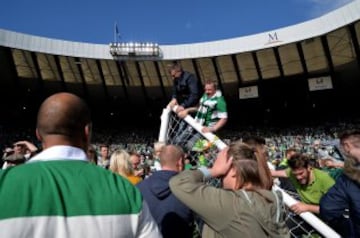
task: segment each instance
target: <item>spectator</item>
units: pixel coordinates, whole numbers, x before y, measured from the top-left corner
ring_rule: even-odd
[[[22,154],[17,154],[13,153],[3,158],[3,159],[5,163],[4,164],[3,169],[10,168],[8,167],[16,166],[22,164],[24,164],[26,160],[25,156]]]
[[[335,184],[334,180],[325,172],[318,169],[312,167],[309,162],[309,157],[304,154],[294,154],[288,162],[289,168],[285,170],[270,171],[274,177],[288,177],[291,182],[292,183],[301,199],[301,201],[291,206],[291,210],[298,214],[305,212],[312,212],[318,214],[319,212],[319,205],[321,197]]]
[[[190,209],[188,208],[173,195],[169,187],[169,179],[183,170],[183,163],[184,153],[180,147],[172,145],[168,145],[164,146],[160,154],[160,162],[163,170],[156,171],[148,178],[137,185],[149,206],[151,213],[159,226],[163,236],[171,238],[175,237],[184,238],[189,237],[191,238],[193,234],[193,215]]]
[[[316,139],[315,141],[314,139],[313,146],[313,154],[318,158],[316,159],[320,159],[324,157],[328,157],[329,155],[328,151],[326,150],[322,144],[320,139]]]
[[[28,141],[22,140],[24,141],[19,141],[15,143],[14,144],[14,153],[17,154],[21,154],[25,156],[26,160],[28,160],[37,153],[38,149],[34,144]]]
[[[41,142],[44,150],[32,158],[28,163],[21,166],[16,166],[0,172],[0,209],[1,213],[0,220],[1,237],[125,237],[160,237],[157,226],[141,196],[140,192],[121,177],[91,164],[87,160],[85,151],[88,147],[91,136],[91,123],[90,112],[86,104],[77,96],[67,93],[58,93],[47,98],[42,104],[38,113],[36,135]]]
[[[183,110],[187,108],[196,106],[202,94],[202,85],[200,80],[193,74],[189,72],[183,70],[181,66],[178,62],[174,62],[170,67],[170,74],[173,80],[173,90],[172,99],[167,106],[172,108],[172,107],[176,106],[176,112],[178,113]]]
[[[154,163],[152,167],[152,171],[157,171],[161,170],[161,166],[160,159],[159,157],[162,150],[165,145],[165,143],[163,142],[155,142],[154,145]]]
[[[188,114],[192,112],[196,112],[194,120],[203,126],[202,131],[204,133],[210,132],[214,133],[219,131],[226,123],[228,118],[226,102],[220,90],[217,89],[217,85],[215,81],[211,80],[207,80],[205,84],[205,92],[201,98],[198,107],[189,107],[177,113],[180,118],[185,118]],[[177,144],[182,144],[187,150],[191,150],[197,141],[201,139],[201,135],[194,131],[192,127],[188,126],[182,133],[178,134],[176,139]]]
[[[109,153],[110,155],[109,149],[109,145],[103,144],[101,145],[100,146],[100,156],[98,157],[97,164],[101,167],[108,169],[110,164]]]
[[[96,150],[94,146],[90,144],[88,147],[87,152],[87,157],[90,162],[96,165],[98,164],[97,161],[98,157],[97,156]]]
[[[292,156],[297,154],[298,153],[296,148],[292,147],[285,151],[285,157],[280,163],[276,170],[283,170],[288,168],[288,162],[291,158]],[[288,192],[290,192],[293,194],[297,194],[296,189],[288,177],[279,177],[280,187]]]
[[[19,141],[13,144],[13,148],[6,148],[6,151],[4,152],[3,159],[4,163],[2,166],[3,169],[6,168],[25,163],[28,160],[37,153],[38,149],[34,144],[28,141],[22,140],[24,141]]]
[[[212,168],[201,168],[198,170],[189,170],[182,172],[175,176],[170,180],[170,188],[176,197],[196,213],[198,214],[205,224],[202,233],[202,237],[289,237],[288,230],[281,214],[283,210],[281,196],[274,192],[268,190],[264,185],[265,183],[260,176],[259,165],[258,161],[262,160],[256,156],[264,156],[260,153],[256,153],[247,145],[239,142],[235,142],[225,149],[220,152]],[[216,188],[205,183],[204,180],[211,177],[222,178],[223,188]]]
[[[292,156],[298,153],[297,149],[293,147],[286,149],[285,154],[285,158],[283,158],[276,169],[279,170],[288,168],[288,160],[291,159]]]
[[[179,112],[178,115],[182,118],[187,116],[189,112],[196,111],[195,120],[200,124],[205,127],[201,131],[205,133],[207,132],[211,132],[215,133],[225,125],[228,117],[227,110],[226,102],[220,90],[217,89],[217,85],[215,81],[211,80],[207,80],[205,83],[205,92],[201,98],[199,103],[199,107],[191,107]]]
[[[2,169],[6,169],[8,167],[8,163],[5,159],[14,153],[14,152],[13,148],[9,147],[8,147],[4,149],[3,152],[1,163],[2,163],[1,166]]]
[[[169,70],[171,76],[173,80],[173,85],[172,100],[168,103],[167,107],[175,110],[176,113],[179,113],[185,110],[185,109],[197,106],[203,90],[201,82],[195,75],[189,72],[183,70],[181,66],[178,62],[173,62]],[[184,136],[184,131],[187,130],[187,124],[184,120],[180,121],[180,122],[173,140],[169,141],[170,144],[183,145],[183,147],[185,143]]]
[[[132,151],[128,154],[130,155],[130,160],[132,167],[134,171],[134,175],[140,177],[138,178],[143,178],[144,175],[145,177],[145,173],[144,168],[141,162],[141,155],[139,153]]]
[[[130,155],[124,150],[115,150],[117,151],[113,152],[110,158],[110,165],[109,169],[113,172],[118,174],[126,178],[134,185],[138,183],[142,180],[141,177],[135,175],[134,172],[132,165],[130,161]]]
[[[332,157],[330,156],[326,157],[324,157],[320,159],[317,160],[318,162],[319,167],[321,170],[326,172],[336,181],[340,176],[343,172],[344,162],[342,161],[338,161]]]
[[[243,138],[243,142],[250,146],[257,153],[259,153],[259,157],[258,155],[257,158],[261,158],[262,160],[257,162],[259,162],[260,176],[262,177],[262,181],[265,182],[264,187],[269,190],[271,190],[273,183],[273,181],[270,170],[267,163],[268,161],[268,150],[267,148],[265,139],[261,137],[257,136],[248,136]]]
[[[327,222],[344,237],[360,237],[360,170],[359,166],[360,160],[360,130],[350,130],[343,132],[340,136],[340,142],[341,148],[346,156],[343,173],[336,181],[335,185],[323,197],[320,202],[320,214],[323,220]],[[348,213],[348,218],[346,218],[346,213]]]
[[[187,155],[187,157],[185,157],[184,162],[184,170],[189,170],[193,168],[192,164],[191,163],[190,159]]]

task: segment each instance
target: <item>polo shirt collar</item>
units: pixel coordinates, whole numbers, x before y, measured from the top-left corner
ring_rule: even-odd
[[[81,149],[77,147],[61,145],[57,145],[59,146],[53,146],[45,150],[33,157],[28,161],[28,163],[32,162],[41,161],[45,161],[64,160],[78,160],[87,161],[87,157],[84,151]]]

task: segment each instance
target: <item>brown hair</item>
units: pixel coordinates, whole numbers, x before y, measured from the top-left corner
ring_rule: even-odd
[[[215,80],[211,79],[207,79],[205,82],[205,85],[213,85],[216,90],[217,88],[217,82]]]
[[[310,158],[306,154],[302,154],[298,153],[296,154],[294,154],[288,162],[289,167],[293,170],[295,169],[306,168],[310,165]]]
[[[272,175],[267,163],[267,154],[263,153],[263,149],[266,153],[266,142],[264,138],[263,137],[255,136],[249,136],[245,138],[242,141],[252,148],[255,153],[258,163],[260,176],[265,189],[271,190],[273,183]]]
[[[343,145],[345,140],[351,140],[352,144],[360,145],[360,130],[358,129],[351,129],[343,132],[339,135],[339,139],[342,146]]]
[[[246,183],[250,183],[256,188],[267,189],[271,189],[272,181],[268,181],[268,177],[264,176],[264,172],[265,168],[264,168],[262,163],[259,163],[259,161],[263,161],[263,158],[259,158],[260,154],[255,150],[246,144],[239,141],[237,141],[230,144],[227,154],[228,158],[233,157],[233,168],[235,169],[239,179],[238,184],[242,185]],[[271,186],[268,185],[271,184]]]
[[[288,148],[285,152],[286,157],[289,153],[295,152],[293,153],[298,153],[298,150],[296,149],[297,148],[292,147]],[[291,159],[291,157],[294,155],[291,155],[290,158],[288,158],[286,159]]]
[[[179,62],[175,61],[172,61],[169,65],[168,63],[168,67],[169,71],[174,70],[180,72],[182,71],[182,68]]]

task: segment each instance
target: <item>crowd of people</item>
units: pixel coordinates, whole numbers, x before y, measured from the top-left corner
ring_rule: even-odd
[[[347,147],[356,149],[357,133],[344,136],[342,132],[357,128],[357,123],[341,123],[337,125],[314,127],[304,127],[297,130],[268,128],[262,131],[260,129],[236,132],[223,130],[227,144],[237,141],[245,142],[255,150],[266,154],[266,162],[271,162],[276,170],[270,172],[272,176],[280,178],[281,186],[288,191],[295,192],[299,196],[300,202],[292,207],[291,211],[297,214],[309,211],[320,217],[344,237],[354,237],[359,227],[353,228],[356,224],[349,224],[349,218],[359,217],[357,213],[349,210],[349,206],[358,211],[356,200],[358,193],[359,176],[357,154]],[[172,192],[169,182],[172,177],[184,170],[189,170],[197,168],[213,168],[206,150],[198,157],[191,156],[180,149],[180,155],[173,157],[173,166],[163,164],[167,160],[171,160],[169,154],[177,154],[173,152],[160,155],[165,143],[155,143],[156,137],[143,135],[155,135],[150,132],[141,132],[137,138],[143,137],[138,141],[125,140],[120,143],[121,139],[130,137],[135,132],[131,131],[111,140],[107,139],[105,130],[101,130],[100,135],[92,137],[100,140],[94,141],[86,148],[87,158],[91,163],[124,177],[140,189],[141,194],[152,194],[153,199],[147,195],[142,195],[148,204],[149,209],[164,237],[177,237],[169,234],[174,230],[170,224],[172,219],[185,219],[186,229],[180,229],[184,232],[193,232],[203,227],[204,216],[198,213],[187,213],[183,203]],[[9,141],[2,140],[3,154],[2,169],[30,162],[39,153],[45,149],[40,141],[32,136],[28,130],[12,130],[13,134],[1,136]],[[184,215],[178,217],[179,212],[174,210],[175,217],[167,215],[171,206],[164,203],[166,197],[171,195],[170,204],[175,200],[180,204],[178,208]],[[268,181],[267,189],[271,188],[272,180],[263,177],[263,181]],[[161,205],[166,210],[158,210],[158,204],[154,201],[159,201]],[[181,158],[184,158],[182,167],[176,163]],[[351,166],[344,163],[346,158],[350,158]],[[266,170],[261,170],[260,177],[267,174]],[[347,168],[348,174],[343,174],[344,168]],[[345,154],[351,150],[354,155]],[[183,237],[188,237],[183,233],[178,233]],[[177,151],[177,147],[168,150]],[[161,215],[153,215],[159,211]],[[2,133],[7,132],[3,127]],[[344,216],[348,219],[341,220]],[[329,208],[337,208],[333,211]],[[350,142],[355,143],[352,147]],[[23,133],[27,131],[29,135]],[[21,140],[21,136],[26,140]],[[191,211],[195,210],[191,207]]]
[[[174,94],[168,105],[181,119],[193,111],[196,121],[203,126],[203,133],[220,132],[227,147],[220,149],[206,146],[193,153],[189,140],[195,145],[200,138],[193,140],[195,133],[183,124],[173,140],[166,143],[157,141],[157,134],[133,130],[126,132],[96,130],[92,125],[89,108],[81,98],[69,93],[57,93],[46,99],[39,109],[35,133],[31,133],[29,129],[16,131],[1,127],[3,155],[0,177],[0,226],[2,237],[216,237],[289,237],[290,225],[286,222],[281,193],[272,189],[274,183],[298,195],[300,201],[289,208],[295,214],[312,211],[343,237],[360,237],[360,132],[355,124],[347,123],[313,128],[305,127],[289,130],[250,128],[226,131],[227,115],[226,103],[213,80],[206,81],[203,94],[201,85],[194,75],[184,70],[175,62],[169,69],[174,79]],[[210,182],[213,178],[220,182],[216,187]],[[190,139],[184,139],[184,132],[190,134]]]

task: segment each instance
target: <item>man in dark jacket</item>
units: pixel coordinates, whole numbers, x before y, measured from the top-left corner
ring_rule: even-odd
[[[340,137],[340,143],[343,151],[346,156],[343,174],[337,179],[335,184],[322,198],[320,202],[320,214],[323,220],[325,221],[344,237],[360,237],[360,160],[360,130],[351,130],[343,133]]]
[[[178,115],[181,113],[186,111],[185,109],[197,107],[200,99],[203,93],[203,89],[202,85],[201,80],[197,78],[194,74],[183,70],[181,66],[178,62],[173,62],[169,67],[169,71],[173,81],[172,100],[168,103],[167,108],[173,109]],[[191,138],[192,130],[185,121],[181,120],[175,131],[175,135],[170,139],[169,143],[181,146],[187,150],[186,145],[187,141]]]
[[[156,171],[148,178],[141,182],[137,185],[149,207],[152,215],[156,221],[161,231],[164,238],[169,237],[179,237],[183,238],[192,237],[193,227],[193,216],[192,211],[188,208],[173,195],[169,187],[169,179],[183,170],[183,165],[184,153],[180,147],[173,145],[166,145],[162,150],[159,156],[162,170]]]
[[[198,103],[202,95],[203,91],[203,87],[201,81],[193,74],[189,72],[183,70],[181,66],[175,61],[170,67],[170,73],[173,80],[173,86],[172,99],[167,106],[172,107],[176,107],[176,112],[178,113],[183,110],[187,108],[197,106]]]

